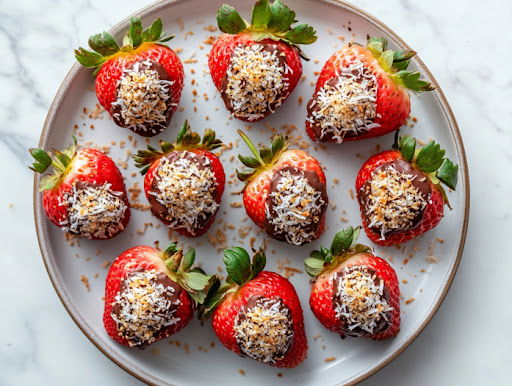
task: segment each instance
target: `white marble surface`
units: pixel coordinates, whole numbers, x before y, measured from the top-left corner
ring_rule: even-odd
[[[452,288],[436,316],[419,338],[395,361],[364,384],[427,385],[435,384],[450,385],[510,384],[506,366],[512,361],[511,332],[512,309],[507,298],[512,261],[508,255],[507,240],[512,231],[510,219],[512,184],[505,169],[512,165],[512,108],[512,73],[507,69],[511,60],[512,36],[508,28],[512,14],[512,4],[509,0],[467,1],[424,0],[392,0],[384,1],[358,0],[353,3],[378,17],[418,50],[442,87],[459,122],[469,161],[472,194],[470,226],[464,256]],[[0,318],[0,385],[86,385],[95,384],[132,385],[141,384],[104,357],[75,326],[60,303],[45,272],[36,240],[32,212],[32,173],[26,168],[29,158],[26,149],[37,143],[47,110],[60,83],[73,62],[72,49],[86,42],[88,36],[111,26],[129,14],[147,4],[147,0],[18,0],[14,1],[0,0],[0,48],[3,64],[0,68],[0,123],[1,175],[6,177],[0,196],[2,267],[4,272],[0,293],[4,309]]]

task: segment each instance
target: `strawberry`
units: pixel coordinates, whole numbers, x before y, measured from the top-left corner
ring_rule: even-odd
[[[384,151],[373,156],[364,163],[357,176],[355,185],[364,228],[369,238],[375,243],[386,246],[400,244],[412,239],[435,227],[440,221],[442,217],[445,203],[450,207],[445,191],[441,184],[445,184],[449,189],[456,189],[458,166],[444,156],[446,152],[432,140],[422,148],[416,149],[416,139],[409,136],[398,137],[398,131],[394,145],[395,150]]]
[[[166,129],[174,112],[178,105],[183,87],[184,73],[182,64],[175,52],[164,44],[175,36],[166,37],[162,30],[162,21],[157,18],[150,27],[143,29],[140,18],[132,18],[121,48],[112,36],[106,32],[90,36],[89,45],[93,51],[89,51],[81,47],[75,51],[76,60],[85,67],[94,68],[96,94],[100,103],[111,116],[118,126],[127,128],[142,136],[155,136]]]
[[[434,87],[428,82],[420,79],[420,73],[407,71],[410,60],[416,53],[412,51],[395,51],[387,49],[387,40],[383,38],[369,38],[366,48],[355,43],[350,43],[330,57],[324,66],[317,81],[315,91],[307,106],[308,114],[306,121],[306,130],[311,139],[318,142],[343,142],[380,136],[398,129],[403,125],[410,113],[410,99],[407,89],[417,92],[434,90]]]
[[[359,235],[359,228],[349,227],[336,233],[330,248],[323,247],[319,250],[313,251],[305,261],[305,266],[307,273],[316,278],[312,286],[310,298],[310,308],[323,326],[342,336],[365,337],[379,340],[395,336],[400,328],[400,292],[397,276],[393,268],[383,259],[372,254],[370,248],[361,244],[353,244]]]
[[[315,240],[323,233],[328,200],[325,175],[318,160],[302,150],[287,150],[288,140],[281,135],[274,136],[271,147],[260,146],[259,152],[252,142],[240,129],[239,133],[255,157],[238,156],[241,162],[252,169],[247,171],[237,172],[238,178],[246,183],[243,193],[243,201],[247,214],[256,224],[274,238],[295,245],[301,245]]]
[[[67,232],[91,239],[110,239],[124,230],[130,220],[130,210],[123,178],[118,168],[112,159],[99,150],[91,148],[78,148],[76,139],[73,135],[74,144],[61,152],[57,150],[50,152],[35,148],[29,150],[36,162],[29,168],[38,173],[45,173],[50,167],[54,170],[40,180],[39,191],[43,192],[43,207],[49,219],[56,225]]]
[[[216,139],[214,130],[209,129],[205,131],[202,141],[198,134],[190,130],[188,122],[185,121],[174,144],[160,141],[161,150],[154,149],[150,144],[146,150],[141,150],[133,157],[145,178],[144,179],[144,189],[153,214],[165,224],[183,235],[191,237],[199,236],[205,233],[213,222],[219,208],[225,184],[225,175],[223,167],[217,156],[210,151],[223,145],[220,139]]]
[[[106,279],[104,299],[105,303],[103,319],[104,326],[109,336],[120,344],[131,347],[143,347],[174,334],[186,326],[192,318],[195,306],[202,303],[205,299],[209,287],[213,281],[213,277],[205,275],[198,267],[191,269],[195,259],[195,250],[190,248],[185,254],[173,242],[163,251],[144,245],[131,248],[119,255],[110,268]]]
[[[200,314],[204,319],[212,315],[212,325],[215,333],[225,347],[238,354],[275,367],[296,367],[305,360],[307,353],[307,341],[305,333],[302,308],[294,287],[287,279],[276,273],[263,270],[266,262],[265,254],[261,249],[255,253],[251,262],[249,255],[243,248],[235,247],[224,250],[224,261],[228,275],[227,282],[221,286],[217,283],[211,289],[206,300],[200,310]]]
[[[223,5],[218,9],[217,18],[219,29],[224,33],[215,41],[209,56],[209,68],[214,84],[219,91],[227,109],[238,119],[245,121],[258,121],[273,113],[288,97],[297,85],[302,73],[301,57],[307,59],[299,48],[297,44],[310,44],[316,41],[315,30],[306,24],[301,24],[292,28],[295,18],[295,12],[291,11],[282,1],[278,0],[271,3],[267,0],[258,0],[253,9],[251,23],[243,20],[236,10],[228,5]]]

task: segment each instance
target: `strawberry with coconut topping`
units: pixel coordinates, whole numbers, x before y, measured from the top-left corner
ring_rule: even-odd
[[[442,220],[445,202],[449,207],[447,196],[442,184],[451,189],[456,189],[458,166],[444,156],[445,152],[440,146],[433,141],[421,148],[416,148],[416,139],[409,136],[397,137],[394,146],[396,150],[385,151],[375,155],[368,159],[359,171],[356,181],[356,190],[364,228],[369,238],[374,242],[381,245],[394,245],[403,243],[416,237],[435,227]]]
[[[247,251],[237,246],[224,250],[224,261],[228,274],[227,282],[221,286],[219,281],[212,286],[206,300],[200,310],[200,317],[205,318],[212,316],[212,325],[215,333],[225,347],[242,356],[250,358],[271,366],[291,368],[303,362],[307,354],[307,341],[305,333],[302,309],[295,289],[287,279],[273,272],[263,271],[267,258],[262,250],[257,251],[251,260]]]
[[[36,161],[30,168],[34,171],[43,174],[51,168],[53,172],[41,178],[38,190],[43,192],[43,207],[49,219],[56,225],[67,232],[91,239],[110,239],[124,230],[130,220],[130,210],[123,178],[114,161],[102,152],[92,148],[78,148],[76,138],[73,136],[73,145],[62,151],[55,150],[50,152],[35,148],[29,151]]]
[[[323,232],[328,201],[325,176],[321,166],[315,158],[301,150],[287,150],[288,140],[281,135],[276,135],[273,139],[271,147],[261,146],[259,151],[246,135],[239,130],[240,135],[253,153],[253,157],[239,155],[240,161],[252,170],[237,172],[238,178],[246,183],[243,192],[243,201],[247,213],[252,220],[272,237],[293,245],[300,245],[308,243],[318,238]]]
[[[410,114],[410,100],[408,90],[419,92],[433,90],[433,86],[427,81],[420,79],[420,73],[407,70],[410,60],[416,53],[412,51],[394,50],[387,49],[387,39],[369,37],[366,47],[352,42],[331,56],[324,66],[317,81],[315,91],[307,106],[306,130],[311,139],[318,142],[334,142],[338,143],[380,136],[400,128]]]
[[[302,73],[301,57],[306,58],[297,45],[302,44],[310,44],[316,41],[315,31],[310,26],[303,24],[292,27],[296,15],[281,1],[258,0],[253,9],[251,23],[244,21],[234,8],[226,4],[219,8],[217,15],[219,29],[224,33],[215,41],[209,56],[209,67],[214,84],[221,94],[227,109],[238,119],[246,121],[258,121],[273,113],[287,98],[295,88]]]
[[[215,132],[210,129],[206,129],[202,141],[198,134],[190,130],[186,120],[174,144],[160,141],[161,150],[156,149],[149,145],[147,150],[141,150],[133,157],[136,162],[137,167],[142,168],[141,173],[145,174],[144,183],[145,194],[150,204],[152,213],[168,226],[181,234],[191,237],[199,236],[205,233],[213,222],[220,205],[225,183],[225,176],[223,167],[217,156],[210,151],[221,146],[222,142],[215,137]]]
[[[330,248],[323,247],[319,250],[315,250],[305,261],[305,266],[307,273],[315,278],[311,291],[310,300],[311,309],[319,321],[328,329],[342,336],[365,337],[379,340],[395,336],[400,328],[400,294],[398,281],[395,271],[385,260],[372,254],[370,248],[361,244],[354,244],[359,234],[359,228],[349,227],[336,233]]]
[[[115,123],[119,126],[127,128],[142,136],[155,136],[166,129],[174,112],[178,105],[183,87],[184,72],[182,64],[175,52],[164,44],[174,37],[163,34],[161,19],[156,19],[150,27],[143,29],[140,18],[131,18],[129,29],[120,47],[112,36],[106,32],[91,36],[89,40],[91,51],[81,48],[75,51],[75,56],[79,63],[86,67],[95,68],[96,82],[96,92],[99,102],[112,117]]]
[[[192,268],[195,258],[195,249],[190,249],[185,253],[172,242],[164,251],[144,245],[131,248],[121,254],[110,267],[105,286],[105,303],[103,319],[105,329],[111,338],[123,345],[131,347],[143,347],[165,338],[183,329],[190,321],[196,306],[203,303],[209,288],[214,281],[214,277],[206,275],[200,268]]]

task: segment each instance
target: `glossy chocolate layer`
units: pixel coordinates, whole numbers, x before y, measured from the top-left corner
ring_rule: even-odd
[[[389,326],[389,320],[391,320],[391,312],[387,312],[386,316],[388,321],[381,317],[376,326],[371,334],[359,327],[357,327],[350,329],[347,319],[342,316],[339,317],[340,327],[344,335],[352,337],[361,337],[378,333],[386,330]],[[354,271],[362,271],[372,276],[376,273],[373,269],[366,267],[350,267],[352,268],[342,270],[336,274],[333,280],[333,287],[334,291],[333,302],[333,307],[336,308],[342,303],[339,294],[337,293],[337,289],[344,276]],[[387,302],[389,299],[389,292],[385,284],[384,286],[382,298]],[[376,276],[375,281],[376,287],[380,286],[381,278],[377,277]]]
[[[321,219],[325,214],[328,204],[328,198],[325,185],[320,180],[316,172],[310,171],[304,171],[294,167],[286,166],[276,171],[272,177],[269,192],[267,196],[266,203],[268,207],[270,215],[271,216],[275,217],[276,215],[274,208],[274,204],[271,195],[272,192],[276,192],[278,191],[277,187],[282,177],[284,172],[288,172],[293,176],[303,176],[307,179],[308,183],[315,191],[320,192],[321,196],[320,196],[324,203],[321,207],[321,210],[319,214],[320,221],[316,223],[312,222],[306,225],[303,229],[307,232],[316,232],[321,223]],[[267,215],[264,224],[264,231],[272,237],[281,241],[285,241],[286,234],[278,232],[270,222]]]
[[[153,123],[149,122],[144,125],[145,130],[127,125],[124,121],[121,114],[121,105],[112,105],[111,114],[114,121],[120,127],[128,128],[137,134],[146,137],[151,137],[160,133],[166,129],[171,119],[173,112],[171,86],[168,91],[169,98],[166,103],[167,107],[166,114],[166,122],[157,122]],[[139,70],[153,70],[157,73],[160,80],[171,81],[171,79],[162,65],[154,61],[150,61],[151,65],[149,66],[145,63],[149,60],[131,63],[126,69],[132,69],[135,63],[139,63]],[[117,90],[119,90],[119,85]]]
[[[397,159],[391,162],[385,163],[376,168],[373,173],[391,168],[393,168],[400,173],[413,176],[411,183],[420,193],[427,203],[431,192],[431,186],[429,180],[424,173],[416,169],[408,162],[402,159]],[[371,201],[369,198],[371,191],[371,179],[366,181],[357,194],[359,203],[362,207],[363,213],[366,214],[371,206]],[[413,220],[411,226],[405,229],[390,230],[383,235],[385,236],[413,229],[417,226],[423,217],[426,206],[423,209],[415,211],[415,215]],[[373,226],[372,230],[380,235],[381,229]],[[369,219],[367,218],[367,223],[369,223]]]
[[[168,225],[174,222],[176,220],[168,218],[169,212],[166,206],[157,200],[157,196],[161,193],[158,187],[158,181],[156,177],[157,171],[150,185],[150,194],[148,194],[148,200],[153,214],[161,220],[164,224]],[[203,170],[211,167],[211,163],[207,156],[203,154],[198,154],[187,151],[188,152],[178,151],[173,151],[165,156],[171,164],[180,159],[186,159],[196,164],[199,170]],[[199,230],[207,224],[216,213],[210,214],[206,213],[205,216],[199,217],[198,225],[195,229]],[[214,195],[213,193],[214,199],[217,195],[217,186],[216,184]],[[177,224],[176,227],[178,227],[184,224]]]

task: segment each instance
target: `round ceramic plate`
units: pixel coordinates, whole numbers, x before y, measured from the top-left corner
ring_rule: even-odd
[[[331,203],[327,213],[327,229],[319,241],[303,247],[293,247],[268,238],[268,268],[288,276],[297,289],[303,307],[310,348],[307,360],[296,369],[275,369],[235,355],[224,348],[217,340],[208,322],[202,326],[195,320],[182,332],[145,350],[125,348],[110,340],[102,326],[103,295],[107,264],[126,249],[139,244],[153,245],[156,240],[162,245],[175,238],[146,210],[134,210],[132,219],[125,233],[110,241],[67,240],[64,234],[45,218],[39,193],[35,192],[35,217],[41,250],[51,280],[66,309],[79,327],[102,352],[124,369],[147,383],[189,385],[210,383],[222,367],[222,384],[349,384],[362,380],[391,361],[421,332],[441,303],[454,277],[463,250],[469,207],[469,191],[467,169],[462,141],[453,115],[439,87],[434,92],[412,95],[412,116],[417,117],[404,130],[423,140],[434,138],[445,148],[449,157],[461,166],[457,191],[448,193],[453,210],[448,210],[440,225],[425,235],[399,248],[376,248],[376,254],[388,259],[398,273],[402,294],[402,327],[397,337],[379,342],[363,339],[342,339],[322,328],[308,307],[309,278],[303,271],[303,259],[320,244],[329,245],[334,233],[343,226],[360,224],[357,204],[352,192],[356,174],[365,159],[379,150],[389,148],[393,141],[393,134],[374,139],[322,147],[310,142],[304,132],[305,106],[322,65],[335,50],[350,41],[365,42],[367,35],[386,37],[393,48],[408,48],[405,42],[379,21],[355,7],[338,1],[298,0],[290,2],[300,21],[313,25],[318,32],[318,42],[303,49],[312,60],[304,63],[304,79],[277,113],[261,122],[247,125],[230,117],[214,87],[207,69],[207,55],[211,47],[210,37],[217,35],[215,14],[222,1],[161,1],[139,12],[145,26],[160,16],[167,32],[177,35],[169,45],[180,53],[186,72],[185,86],[179,109],[167,130],[150,142],[155,145],[159,139],[173,140],[183,120],[188,119],[192,128],[201,132],[207,128],[214,128],[223,141],[234,145],[221,156],[229,180],[217,221],[206,236],[195,239],[180,238],[181,246],[195,246],[199,260],[207,271],[216,272],[222,263],[222,248],[235,245],[248,246],[261,244],[265,238],[252,224],[239,204],[242,196],[234,194],[242,188],[234,179],[235,168],[240,166],[234,155],[249,152],[236,133],[237,128],[245,129],[255,141],[268,142],[273,128],[280,132],[289,132],[294,147],[304,147],[325,166]],[[81,144],[93,144],[106,150],[121,167],[133,204],[143,209],[146,202],[140,191],[142,180],[128,154],[146,145],[144,139],[116,126],[108,116],[97,108],[92,72],[75,64],[65,79],[51,107],[41,136],[40,147],[47,149],[67,147],[75,131]],[[229,0],[243,15],[249,17],[252,1]],[[421,61],[415,57],[411,66],[419,70],[435,84],[435,80]],[[119,39],[129,23],[126,19],[112,30]],[[369,243],[363,234],[359,241]]]

